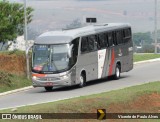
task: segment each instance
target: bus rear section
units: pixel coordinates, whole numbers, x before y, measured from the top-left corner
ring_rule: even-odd
[[[98,32],[94,34],[81,37],[81,43],[80,54],[78,58],[77,68],[78,76],[76,77],[83,76],[84,81],[82,82],[87,82],[87,81],[99,79],[108,77],[109,76],[114,76],[115,80],[120,78],[120,74],[124,72],[127,72],[133,69],[133,44],[132,39],[131,28],[130,27],[127,27],[123,28],[119,28],[107,31],[99,32]]]

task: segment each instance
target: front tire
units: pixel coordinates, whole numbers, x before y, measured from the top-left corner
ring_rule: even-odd
[[[46,91],[52,91],[53,87],[44,87]]]
[[[121,70],[120,72],[120,67],[117,63],[116,65],[115,72],[114,79],[117,80],[120,78],[120,74]]]
[[[80,77],[80,82],[79,87],[81,88],[85,86],[86,84],[86,76],[83,74],[81,74]]]

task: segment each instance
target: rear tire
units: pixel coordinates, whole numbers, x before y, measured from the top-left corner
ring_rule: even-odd
[[[120,78],[120,74],[121,70],[120,72],[120,67],[117,63],[116,65],[115,72],[114,79],[117,80]]]
[[[80,82],[79,87],[81,88],[85,86],[86,84],[86,76],[83,74],[81,74],[80,77]]]
[[[53,87],[44,87],[46,91],[52,91]]]

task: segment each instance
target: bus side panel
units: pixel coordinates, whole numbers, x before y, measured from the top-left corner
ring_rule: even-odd
[[[133,69],[133,44],[131,40],[130,40],[128,44],[128,61],[127,64],[128,62],[127,67],[126,71],[129,71]]]
[[[115,46],[114,50],[115,48],[115,54],[116,60],[115,58],[115,63],[118,62],[122,63],[121,64],[121,72],[125,72],[129,71],[133,69],[133,49],[132,51],[133,47],[132,42],[129,42],[127,43]]]
[[[109,58],[110,56],[109,60],[108,71],[106,73],[107,76],[111,76],[115,74],[115,68],[117,57],[117,48],[116,48],[113,46],[114,47],[110,47],[109,50]]]
[[[105,77],[105,74],[107,66],[106,58],[109,58],[106,56],[107,50],[108,49],[104,49],[102,50],[98,50],[98,79]]]
[[[116,55],[114,47],[110,47],[106,49],[105,58],[103,68],[102,74],[101,78],[105,78],[105,77],[113,75],[115,72],[115,65],[116,59],[115,55],[116,57],[115,53]]]
[[[117,61],[118,60],[119,60],[121,64],[121,72],[125,72],[126,71],[128,66],[127,67],[128,63],[128,45],[127,44],[123,44],[118,46],[119,48],[117,49],[119,49],[117,53],[118,55]]]
[[[77,66],[76,70],[77,68],[77,76],[76,76],[78,80],[79,83],[79,76],[80,76],[82,71],[84,70],[86,73],[86,81],[88,81],[98,79],[98,63],[97,59],[98,55],[97,56],[97,51],[93,52],[92,52],[84,54],[80,54],[78,58]]]
[[[76,65],[70,70],[71,74],[71,85],[76,85],[77,84],[76,73],[77,75],[76,69],[77,71]]]
[[[127,44],[126,42],[125,44],[120,46],[120,50],[122,51],[122,58],[121,56],[122,60],[121,72],[125,72],[129,71],[133,69],[133,49],[132,51],[133,47],[132,43],[130,40]]]
[[[109,71],[110,67],[111,55],[111,49],[109,48],[107,48],[106,51],[104,64],[102,76],[101,78],[104,78],[108,76]]]

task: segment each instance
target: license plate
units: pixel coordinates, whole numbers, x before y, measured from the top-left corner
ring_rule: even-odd
[[[45,85],[48,86],[53,86],[53,83],[51,82],[46,82]]]

